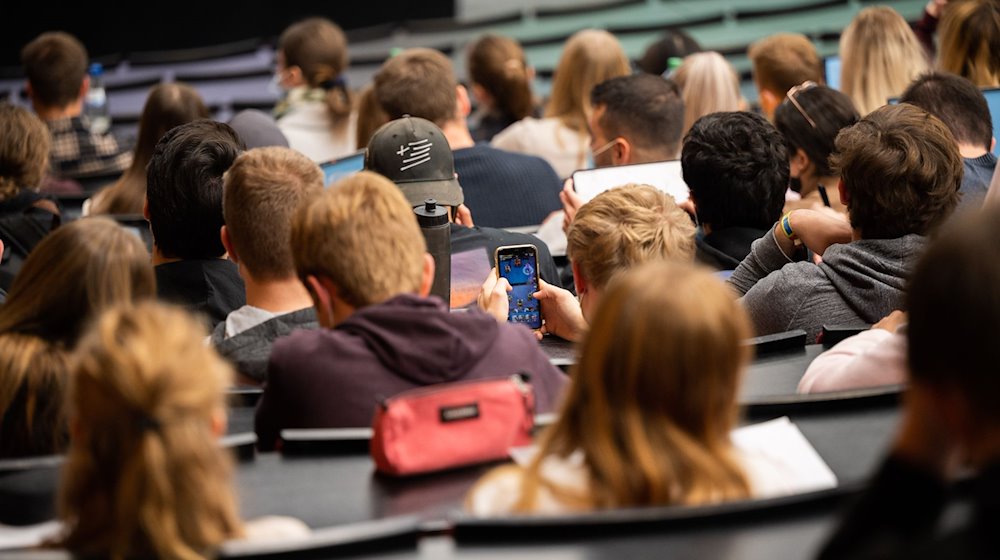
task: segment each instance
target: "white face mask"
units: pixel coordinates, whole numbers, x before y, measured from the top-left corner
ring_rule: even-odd
[[[267,88],[268,92],[280,98],[286,95],[287,91],[282,84],[281,72],[277,72],[272,75]]]

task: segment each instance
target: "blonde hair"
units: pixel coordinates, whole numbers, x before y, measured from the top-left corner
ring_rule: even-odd
[[[821,61],[813,44],[806,36],[799,33],[779,33],[763,38],[752,44],[748,50],[748,56],[751,60],[754,78],[759,88],[768,90],[780,96],[784,95],[791,88],[805,81],[823,82],[823,71]]]
[[[928,64],[924,50],[909,25],[898,12],[888,6],[876,6],[862,9],[844,31],[840,40],[840,52],[842,61],[841,80],[841,90],[851,98],[859,112],[863,116],[886,104],[889,98],[900,95],[915,78],[928,69]]]
[[[296,277],[290,238],[291,221],[300,204],[317,196],[322,192],[324,184],[323,172],[316,163],[295,150],[283,147],[265,147],[248,150],[240,155],[224,175],[223,192],[223,211],[227,232],[239,258],[254,279],[261,281],[286,279]]]
[[[0,394],[0,458],[45,455],[60,453],[65,446],[67,435],[62,410],[67,370],[65,351],[57,345],[36,336],[16,333],[0,333]]]
[[[658,262],[645,265],[622,276],[609,289],[582,345],[582,355],[574,370],[558,419],[541,437],[538,453],[528,467],[502,467],[500,473],[514,468],[524,476],[515,511],[530,512],[536,507],[539,491],[544,488],[568,508],[578,510],[675,504],[691,505],[749,497],[749,482],[732,446],[729,435],[737,420],[737,394],[742,371],[749,360],[749,349],[741,343],[751,332],[746,314],[727,288],[707,270],[684,264]],[[541,469],[546,456],[566,457],[580,449],[589,486],[582,494],[543,477]]]
[[[133,308],[122,306],[105,311],[74,352],[75,365],[69,388],[69,412],[80,429],[75,431],[64,466],[59,499],[59,517],[66,525],[61,544],[79,556],[142,557],[201,559],[224,540],[242,535],[242,526],[231,487],[231,461],[218,444],[212,423],[225,411],[224,393],[232,378],[232,369],[204,341],[207,333],[200,323],[181,309],[149,301]]]
[[[0,103],[0,128],[3,132],[0,136],[0,202],[14,197],[24,188],[35,189],[39,187],[48,166],[51,138],[48,129],[37,116],[25,109],[6,103]]]
[[[687,56],[672,77],[681,89],[685,108],[685,117],[682,138],[698,118],[714,112],[730,112],[740,110],[741,97],[739,77],[730,63],[719,53],[713,51],[697,53]]]
[[[294,260],[298,275],[304,280],[309,275],[325,277],[339,288],[340,296],[353,307],[361,307],[382,302],[398,294],[417,292],[421,284],[426,245],[412,208],[398,187],[383,176],[371,172],[363,171],[336,183],[318,197],[301,207],[293,219],[291,236]]]
[[[312,17],[289,26],[281,35],[278,44],[278,51],[282,53],[286,67],[298,66],[309,87],[326,90],[324,101],[332,122],[332,129],[337,130],[347,125],[349,116],[353,109],[354,95],[349,88],[343,75],[349,63],[347,39],[341,28],[330,20],[320,17]]]
[[[676,205],[672,197],[648,185],[629,184],[603,192],[580,208],[567,234],[567,254],[591,283],[598,288],[604,287],[618,274],[648,261],[670,259],[692,262],[695,251],[695,228],[689,216]]]
[[[995,0],[952,1],[945,7],[940,24],[939,58],[938,62],[940,69],[965,77],[980,87],[1000,87],[1000,7]]]
[[[585,136],[587,132],[587,119],[591,111],[590,100],[590,93],[594,86],[611,78],[631,74],[630,62],[617,39],[607,31],[595,29],[585,29],[574,34],[566,43],[555,72],[551,95],[545,111],[545,117],[559,119],[565,126]]]

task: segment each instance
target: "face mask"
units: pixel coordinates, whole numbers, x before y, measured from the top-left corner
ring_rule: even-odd
[[[272,75],[272,76],[270,81],[268,85],[268,92],[280,98],[284,97],[288,91],[281,84],[281,73],[276,73]]]
[[[801,181],[799,178],[791,177],[789,180],[789,186],[791,190],[797,193],[801,193],[802,187]]]

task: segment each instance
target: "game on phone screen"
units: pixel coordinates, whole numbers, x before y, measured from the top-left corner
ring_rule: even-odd
[[[498,270],[501,277],[506,278],[513,288],[508,294],[509,308],[508,321],[527,325],[533,329],[539,329],[542,325],[538,300],[531,296],[538,290],[538,282],[537,261],[535,252],[531,247],[503,250],[498,253]]]

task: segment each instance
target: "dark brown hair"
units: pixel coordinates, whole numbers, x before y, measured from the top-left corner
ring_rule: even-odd
[[[24,108],[5,103],[0,103],[0,178],[0,201],[12,198],[23,188],[38,188],[48,166],[51,139],[47,126],[34,114]]]
[[[472,82],[481,86],[492,96],[497,110],[501,113],[516,121],[528,116],[532,113],[533,103],[529,71],[524,53],[519,43],[512,38],[491,34],[487,34],[478,39],[469,49],[467,64],[467,69]]]
[[[927,235],[954,210],[959,198],[958,193],[963,174],[963,163],[953,136],[943,122],[920,108],[905,103],[885,106],[874,111],[854,125],[841,131],[836,140],[836,152],[831,158],[831,167],[840,174],[849,195],[847,206],[852,227],[859,229],[865,239],[891,239],[914,233]]]
[[[430,120],[439,126],[455,117],[456,111],[456,89],[457,83],[450,60],[439,51],[425,48],[417,48],[407,50],[386,61],[374,77],[375,97],[391,121],[400,118],[405,114]]]
[[[31,87],[33,97],[46,106],[63,107],[78,99],[87,69],[88,54],[82,43],[70,34],[57,31],[43,33],[24,47],[21,52],[21,61]]]
[[[310,87],[323,89],[327,91],[325,102],[334,127],[342,126],[353,109],[354,97],[343,75],[349,63],[349,56],[346,36],[338,25],[326,18],[314,17],[296,23],[286,28],[279,39],[278,50],[283,54],[285,67],[298,66]]]

